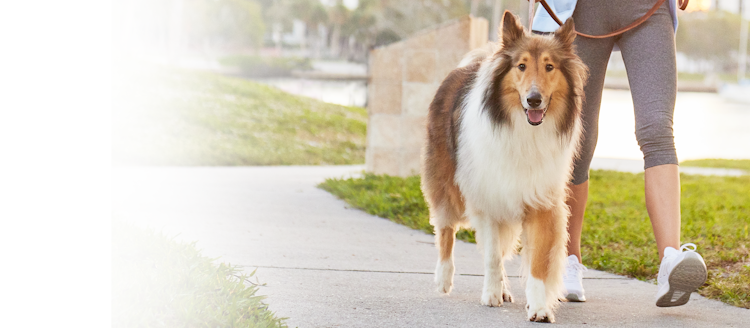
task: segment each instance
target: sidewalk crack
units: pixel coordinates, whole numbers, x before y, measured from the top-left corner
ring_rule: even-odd
[[[246,268],[267,268],[274,269],[297,270],[320,271],[347,272],[377,273],[398,274],[414,274],[431,275],[435,272],[413,271],[404,271],[382,270],[349,269],[321,268],[297,267],[269,266],[257,265],[238,265],[239,267]],[[623,277],[603,277],[599,278],[589,277],[585,277],[582,279],[593,280],[628,280],[631,278]],[[457,273],[457,276],[482,277],[485,275],[481,274]],[[521,275],[508,275],[509,278],[521,278]]]

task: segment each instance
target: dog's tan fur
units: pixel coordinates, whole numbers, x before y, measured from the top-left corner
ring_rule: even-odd
[[[587,69],[574,53],[572,42],[575,36],[571,19],[552,37],[528,36],[512,14],[506,12],[501,29],[502,46],[494,44],[469,53],[459,66],[444,80],[430,106],[427,131],[428,143],[424,150],[422,188],[430,210],[430,220],[435,228],[439,256],[436,279],[440,291],[449,293],[452,287],[453,265],[452,253],[456,230],[470,223],[477,231],[477,241],[485,249],[485,287],[482,298],[483,305],[498,306],[511,299],[502,262],[514,253],[519,235],[523,246],[524,274],[528,276],[529,319],[533,321],[554,321],[553,313],[560,291],[568,235],[566,230],[568,210],[564,202],[566,194],[565,183],[570,177],[571,165],[580,134],[580,112]],[[528,108],[524,96],[539,91],[548,124],[544,128],[524,126],[519,113]],[[487,194],[483,181],[494,178],[507,175],[508,186],[499,185],[491,192],[522,200],[503,207],[486,200]],[[477,139],[473,123],[478,117],[465,115],[479,115],[492,123],[491,140]],[[475,147],[476,141],[500,144],[504,149],[486,149],[501,152],[483,157],[467,147]],[[511,181],[516,175],[530,177],[530,187],[524,189],[523,182]],[[492,164],[484,162],[488,158],[499,158],[497,173],[493,176]],[[548,159],[556,161],[567,167],[549,167]],[[553,155],[546,154],[538,145],[547,146]],[[515,190],[525,195],[506,194]],[[468,160],[462,156],[476,156],[480,157]],[[539,292],[545,295],[543,300],[539,301]],[[548,184],[542,179],[553,179]],[[532,157],[530,162],[521,162]]]
[[[448,260],[452,254],[452,247],[457,229],[468,224],[464,217],[465,207],[463,197],[453,181],[456,169],[454,157],[455,153],[457,128],[460,112],[456,107],[464,95],[462,90],[477,71],[480,64],[476,63],[467,67],[459,68],[451,72],[441,85],[431,106],[435,110],[430,110],[428,117],[428,137],[431,146],[425,147],[424,159],[422,172],[430,172],[430,179],[422,179],[422,188],[428,201],[436,206],[431,207],[433,213],[439,211],[446,217],[450,218],[448,224],[440,226],[452,230],[453,234],[445,234],[441,231],[435,234],[439,237],[437,244],[441,251],[440,260]],[[451,244],[451,252],[446,252],[441,249]],[[447,129],[452,131],[446,133]]]

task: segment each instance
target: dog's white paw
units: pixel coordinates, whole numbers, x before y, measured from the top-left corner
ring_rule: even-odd
[[[554,317],[551,309],[547,306],[545,289],[547,288],[542,281],[533,277],[529,277],[527,281],[526,291],[527,301],[526,310],[527,308],[527,317],[529,321],[538,322],[547,322],[549,323],[554,322]]]
[[[486,305],[492,307],[497,307],[502,306],[503,302],[513,302],[513,298],[510,292],[504,287],[490,289],[486,288],[483,292],[481,302],[482,305]]]
[[[527,304],[527,317],[529,321],[536,322],[542,322],[551,323],[555,322],[553,313],[549,309],[545,307],[537,308],[533,308]]]
[[[435,281],[437,285],[437,290],[441,293],[448,294],[451,292],[453,285],[453,278],[455,269],[452,259],[447,261],[439,261],[436,268],[435,275]]]

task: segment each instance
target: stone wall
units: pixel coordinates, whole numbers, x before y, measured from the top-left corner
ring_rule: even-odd
[[[368,87],[368,118],[366,164],[366,170],[373,173],[406,176],[419,173],[421,149],[425,141],[428,108],[442,80],[455,68],[466,53],[485,44],[488,40],[488,23],[486,19],[466,16],[420,32],[405,40],[372,50],[370,54],[370,81]]]

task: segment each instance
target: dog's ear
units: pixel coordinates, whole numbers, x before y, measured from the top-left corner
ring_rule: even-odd
[[[524,36],[524,32],[523,27],[518,21],[515,15],[514,15],[509,11],[506,10],[504,13],[500,31],[499,32],[500,39],[502,40],[503,47],[510,47],[514,44]]]
[[[559,28],[555,31],[554,35],[555,39],[559,41],[566,47],[570,47],[572,44],[576,36],[575,25],[572,17],[567,19],[565,23]]]

